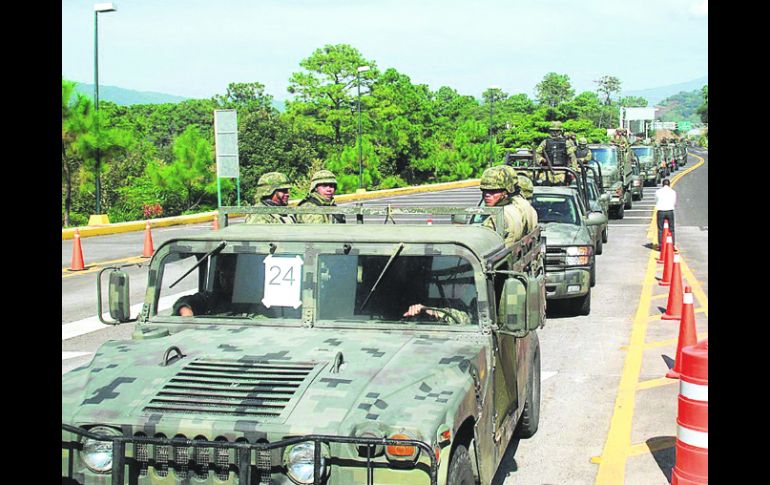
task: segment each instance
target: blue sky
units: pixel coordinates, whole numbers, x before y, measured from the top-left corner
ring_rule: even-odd
[[[445,84],[462,93],[479,97],[488,86],[498,86],[507,92],[533,94],[535,85],[550,71],[568,75],[577,93],[596,89],[593,81],[606,74],[620,78],[624,92],[690,81],[708,75],[708,0],[462,0],[115,0],[118,11],[99,15],[99,84],[199,98],[222,94],[230,82],[261,82],[275,99],[288,99],[286,88],[290,74],[301,70],[298,63],[324,44],[350,43],[382,70],[391,67],[434,90]],[[62,77],[92,84],[94,77],[94,1],[62,0]]]

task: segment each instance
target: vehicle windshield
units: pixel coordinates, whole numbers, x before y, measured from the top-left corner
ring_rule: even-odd
[[[536,209],[538,217],[538,222],[547,223],[553,222],[558,223],[564,223],[577,225],[581,224],[578,215],[578,210],[572,197],[564,195],[552,194],[533,194],[531,202],[532,206]]]
[[[393,323],[402,325],[417,324],[444,325],[470,325],[478,323],[477,306],[477,292],[473,267],[465,258],[458,256],[437,256],[399,255],[393,258],[389,267],[385,271],[390,255],[328,254],[319,256],[317,317],[319,321]],[[412,317],[403,317],[408,309],[416,303],[433,308],[432,315],[424,311]]]
[[[594,148],[592,150],[593,158],[599,162],[602,167],[603,171],[617,167],[618,163],[618,159],[617,152],[614,148]]]
[[[639,159],[640,163],[651,162],[653,161],[653,155],[651,147],[641,146],[637,146],[635,147],[631,147],[634,152]]]
[[[587,182],[588,192],[587,190],[589,202],[590,201],[594,201],[598,200],[598,194],[595,183],[592,179],[589,179],[588,184]]]
[[[239,254],[227,253],[216,254],[201,264],[176,284],[177,280],[204,257],[206,253],[190,253],[172,252],[161,261],[160,299],[157,307],[159,316],[194,317],[229,319],[237,318],[250,319],[282,319],[299,320],[301,316],[301,303],[302,258],[298,255]]]

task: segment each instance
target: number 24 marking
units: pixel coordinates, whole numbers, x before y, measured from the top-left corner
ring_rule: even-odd
[[[273,273],[274,268],[276,270],[275,274],[271,280],[270,279],[269,285],[281,286],[281,282],[275,282],[281,275],[281,267],[277,266],[271,266],[268,272]],[[293,285],[295,281],[293,274],[294,267],[292,265],[280,280],[285,281],[289,283],[289,285]]]

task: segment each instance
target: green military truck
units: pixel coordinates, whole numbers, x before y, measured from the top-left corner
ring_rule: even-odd
[[[592,150],[593,158],[601,165],[602,173],[602,184],[606,193],[610,195],[610,215],[615,218],[624,219],[624,210],[632,208],[631,177],[633,170],[629,154],[631,150],[623,150],[613,144],[593,144],[588,146]]]
[[[640,165],[640,173],[642,176],[644,186],[656,186],[661,182],[660,163],[661,163],[660,150],[656,150],[654,146],[646,145],[632,145],[631,150],[635,153]]]
[[[399,214],[488,215],[504,227],[501,208],[470,208],[252,207],[220,209],[220,230],[164,242],[149,262],[147,291],[131,340],[103,343],[90,363],[62,376],[62,482],[88,484],[386,484],[490,484],[511,439],[532,437],[538,429],[540,402],[540,347],[536,330],[545,323],[545,276],[543,272],[543,242],[538,228],[516,243],[505,243],[501,233],[479,225],[367,224],[368,219]],[[319,226],[312,224],[227,224],[235,213],[345,214],[350,223]],[[99,273],[100,307],[102,272],[109,271],[109,307],[112,324],[129,323],[128,275],[116,266]]]

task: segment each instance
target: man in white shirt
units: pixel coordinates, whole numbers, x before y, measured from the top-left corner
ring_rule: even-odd
[[[664,220],[668,219],[669,230],[671,234],[673,243],[675,243],[674,224],[674,210],[676,202],[676,192],[670,186],[670,180],[667,178],[662,181],[662,187],[655,192],[657,216],[658,236],[658,246],[654,249],[660,249],[663,243],[662,238],[664,224]]]

